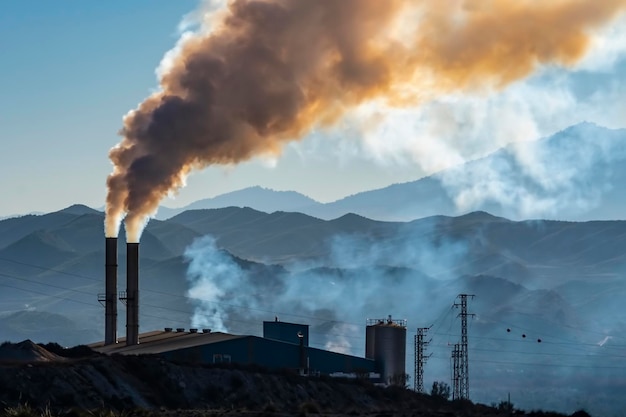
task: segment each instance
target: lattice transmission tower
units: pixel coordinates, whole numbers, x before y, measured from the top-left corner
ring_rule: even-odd
[[[451,356],[452,360],[453,375],[452,380],[452,400],[461,399],[460,388],[461,361],[461,351],[460,344],[454,344]]]
[[[469,297],[473,298],[475,295],[464,294],[460,294],[456,297],[461,301],[453,303],[456,308],[460,307],[461,311],[458,315],[461,319],[461,341],[458,352],[458,371],[455,367],[455,382],[458,386],[458,390],[456,388],[453,392],[453,399],[469,399],[469,385],[468,344],[467,317],[476,315],[467,312],[467,302]]]
[[[414,380],[414,390],[420,393],[424,393],[423,377],[425,364],[430,355],[425,355],[425,347],[429,344],[431,340],[425,341],[425,336],[430,327],[426,328],[418,328],[415,337],[415,357]]]

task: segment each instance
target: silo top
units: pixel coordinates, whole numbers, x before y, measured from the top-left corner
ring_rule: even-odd
[[[407,324],[407,319],[394,319],[389,315],[387,319],[367,319],[366,323],[368,327],[371,326],[386,326],[406,328]]]

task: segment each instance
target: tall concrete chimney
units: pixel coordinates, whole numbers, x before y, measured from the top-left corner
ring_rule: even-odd
[[[105,345],[108,345],[117,343],[117,255],[117,238],[106,237],[105,242],[105,341]]]
[[[127,292],[126,296],[127,298],[126,346],[138,344],[139,324],[139,243],[127,243]]]

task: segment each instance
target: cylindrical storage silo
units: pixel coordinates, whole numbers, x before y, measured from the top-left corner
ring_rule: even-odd
[[[405,369],[406,361],[406,320],[393,320],[390,315],[387,319],[368,320],[366,330],[366,358],[373,359],[376,361],[376,366],[381,375],[382,380],[386,383],[393,384],[404,385],[406,381],[404,377],[406,373]]]

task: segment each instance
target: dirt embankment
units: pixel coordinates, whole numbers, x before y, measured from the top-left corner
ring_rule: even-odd
[[[463,402],[450,402],[401,388],[379,388],[366,382],[337,380],[328,378],[304,378],[288,372],[274,373],[252,368],[201,366],[168,362],[158,357],[106,356],[93,354],[86,358],[55,358],[56,351],[45,353],[38,347],[30,346],[37,354],[31,359],[23,350],[19,359],[0,361],[0,408],[5,409],[23,404],[36,408],[48,408],[53,410],[84,409],[144,410],[143,414],[160,415],[293,415],[312,414],[391,417],[396,416],[488,416],[509,415],[490,407]],[[75,350],[79,357],[89,352]],[[535,415],[556,416],[560,414],[544,413]]]

